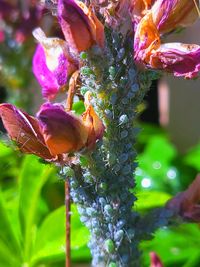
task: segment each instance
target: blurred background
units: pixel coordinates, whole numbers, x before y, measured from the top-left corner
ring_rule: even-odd
[[[0,146],[0,267],[57,267],[64,266],[65,231],[64,184],[58,174],[58,170],[49,164],[45,164],[33,156],[20,154],[7,137],[2,124],[0,124],[1,133]],[[200,125],[199,121],[200,107],[200,80],[187,81],[167,75],[158,81],[154,81],[142,107],[143,112],[138,122],[142,130],[139,135],[137,147],[139,152],[138,157],[138,167],[136,172],[137,184],[135,191],[138,197],[135,207],[137,211],[144,213],[150,209],[164,205],[167,200],[178,192],[186,189],[200,170]],[[36,112],[42,101],[40,89],[33,76],[31,63],[36,43],[32,36],[32,30],[40,25],[49,36],[60,35],[56,18],[37,1],[0,0],[0,102],[10,102],[32,114]],[[166,227],[158,230],[152,240],[142,242],[141,247],[144,252],[143,257],[143,267],[149,266],[149,251],[156,251],[163,261],[165,266],[174,267],[200,267],[200,230],[197,224],[186,223],[180,226]],[[77,212],[76,207],[72,204],[72,259],[75,266],[89,266],[90,254],[87,245],[89,234],[87,230],[80,221]],[[178,34],[175,34],[166,40],[200,44],[200,38],[198,34],[200,23],[197,23]],[[75,112],[79,113],[82,103],[77,103],[74,107]]]

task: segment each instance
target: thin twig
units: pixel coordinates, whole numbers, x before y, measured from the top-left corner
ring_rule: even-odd
[[[65,185],[65,198],[66,214],[66,267],[70,267],[71,258],[70,237],[70,206],[70,187],[69,182],[70,181],[66,180]]]

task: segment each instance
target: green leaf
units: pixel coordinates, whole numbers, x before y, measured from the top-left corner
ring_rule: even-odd
[[[200,239],[200,235],[199,226],[195,224],[183,224],[178,227],[168,228],[164,228],[157,231],[154,239],[150,241],[146,241],[142,242],[141,247],[145,252],[144,263],[145,261],[144,267],[149,266],[149,251],[155,251],[159,255],[163,262],[165,266],[188,266],[184,264],[187,264],[191,259],[195,260],[195,258],[199,253]],[[199,264],[195,265],[187,265],[191,267],[199,266]]]
[[[35,245],[32,261],[33,265],[39,262],[43,263],[50,260],[55,260],[54,261],[65,258],[65,206],[62,206],[47,216],[38,230]],[[75,205],[71,205],[71,254],[72,260],[78,261],[83,260],[87,260],[90,258],[90,254],[89,250],[86,246],[89,239],[89,231],[84,227],[80,221],[78,213]]]
[[[150,157],[152,161],[158,161],[164,163],[170,162],[173,158],[174,159],[177,153],[175,148],[167,139],[167,138],[161,135],[154,135],[149,141],[144,153],[143,152],[143,156],[146,155],[144,156],[148,155],[149,159]]]
[[[197,145],[197,146],[191,149],[185,157],[184,160],[185,163],[190,166],[194,168],[198,171],[200,171],[200,144]]]
[[[1,241],[5,243],[9,248],[11,252],[15,257],[19,259],[21,256],[21,250],[18,238],[17,237],[17,233],[15,232],[15,228],[12,226],[14,226],[8,212],[7,211],[6,205],[5,205],[2,193],[0,190],[0,216],[1,214],[0,223],[0,227],[1,231],[0,232]]]
[[[164,206],[166,203],[171,197],[172,196],[164,192],[154,191],[145,191],[137,193],[138,200],[136,201],[135,206],[138,209],[136,210],[140,210],[151,209],[157,207]]]
[[[21,226],[22,233],[24,238],[23,243],[24,243],[24,247],[25,261],[29,261],[31,250],[32,245],[34,240],[34,235],[36,220],[40,198],[41,189],[46,182],[53,170],[49,165],[41,164],[35,156],[26,156],[23,163],[20,175],[19,182],[20,189],[19,190],[19,211]]]
[[[81,115],[85,110],[85,107],[83,101],[79,101],[74,103],[73,104],[72,109],[74,110],[77,115]]]
[[[166,134],[163,129],[152,124],[142,123],[139,127],[143,128],[142,129],[142,130],[138,136],[138,142],[142,144],[146,144],[150,139],[151,138],[153,138],[151,137],[157,135],[164,136],[165,138]]]
[[[65,206],[62,206],[49,214],[46,218],[42,223],[37,232],[35,246],[32,260],[31,261],[33,265],[37,263],[38,262],[44,262],[50,260],[55,260],[64,259],[65,257]]]
[[[180,184],[179,173],[176,167],[172,166],[172,161],[176,158],[177,152],[173,145],[169,142],[167,138],[162,135],[156,135],[151,137],[148,142],[143,152],[138,156],[139,166],[136,171],[137,187],[138,191],[145,188],[147,190],[152,189],[158,191],[167,191],[175,193],[180,190]]]
[[[13,153],[12,149],[11,148],[6,146],[4,143],[0,142],[0,157],[6,157]]]
[[[20,263],[21,263],[19,255],[15,254],[17,253],[12,253],[10,249],[10,245],[8,244],[7,246],[1,239],[0,241],[0,263],[2,267],[4,266],[7,267],[11,267],[15,266],[17,267],[21,265]]]

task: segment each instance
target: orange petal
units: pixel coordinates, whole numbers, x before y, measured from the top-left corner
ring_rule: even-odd
[[[81,119],[74,115],[70,112],[65,112],[64,108],[59,105],[47,103],[42,106],[38,114],[38,118],[40,123],[42,133],[44,137],[45,142],[50,151],[53,156],[58,155],[64,153],[69,153],[78,151],[85,146],[88,137],[88,133],[87,129],[82,122]]]
[[[134,18],[133,16],[143,17],[147,11],[152,5],[155,1],[156,0],[131,0],[130,3],[130,10],[132,17],[133,18]]]
[[[89,29],[92,35],[93,40],[101,47],[103,48],[104,46],[105,38],[104,31],[104,27],[103,25],[92,11],[89,7],[88,9],[87,6],[82,2],[81,1],[77,1],[78,6],[82,9],[87,19],[87,24],[88,22]]]
[[[76,53],[89,49],[95,43],[102,47],[104,46],[104,27],[93,12],[83,3],[79,1],[71,0],[58,0],[58,15],[60,24],[64,34],[65,38],[69,45],[72,50]]]
[[[47,159],[52,159],[52,157],[44,142],[43,136],[42,136],[39,128],[39,124],[36,118],[31,117],[26,113],[18,109],[14,106],[10,104],[0,104],[0,115],[4,125],[11,139],[15,141],[20,150],[24,153],[34,154],[42,158]]]
[[[141,20],[137,27],[135,35],[134,48],[136,53],[135,54],[135,58],[137,59],[138,58],[143,60],[141,61],[146,61],[146,63],[148,63],[152,50],[156,50],[160,45],[160,38],[159,33],[156,26],[153,21],[151,12],[148,12]]]
[[[86,127],[87,127],[88,131],[88,137],[87,144],[88,148],[92,148],[95,144],[97,140],[102,138],[105,128],[101,120],[96,113],[94,109],[91,105],[90,102],[91,96],[89,90],[85,95],[85,106],[86,110],[82,115],[83,122]]]
[[[77,90],[77,84],[79,76],[79,71],[75,71],[77,72],[74,72],[69,81],[69,86],[67,98],[66,107],[66,109],[64,110],[68,111],[72,110],[73,100]]]

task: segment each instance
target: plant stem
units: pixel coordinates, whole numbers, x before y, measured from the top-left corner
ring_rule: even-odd
[[[70,222],[71,218],[70,213],[70,187],[69,182],[67,179],[65,182],[65,198],[66,214],[66,267],[70,267],[71,258],[71,254],[70,239]]]
[[[109,266],[126,267],[134,266],[135,267],[141,266],[140,261],[140,252],[138,246],[140,239],[141,230],[138,225],[140,215],[132,210],[136,199],[132,191],[135,185],[134,172],[137,165],[136,158],[137,155],[134,147],[138,130],[136,122],[138,110],[138,106],[142,101],[145,94],[150,87],[151,81],[147,73],[141,74],[137,69],[132,58],[132,41],[128,38],[125,39],[114,31],[107,35],[108,45],[105,55],[103,55],[95,48],[89,53],[82,76],[82,85],[88,86],[93,95],[92,104],[99,115],[104,122],[106,129],[103,140],[98,142],[95,150],[85,156],[87,159],[87,164],[81,166],[81,169],[75,169],[75,177],[71,181],[71,195],[75,203],[78,204],[78,210],[81,216],[81,220],[89,229],[91,233],[91,238],[89,245],[93,257],[92,266],[105,267]]]

